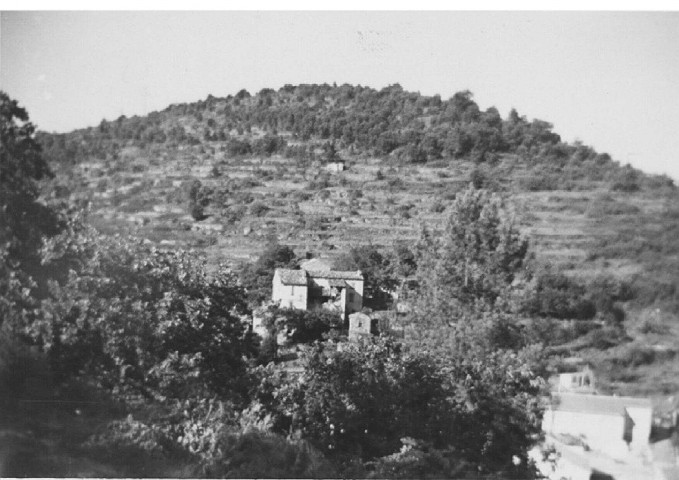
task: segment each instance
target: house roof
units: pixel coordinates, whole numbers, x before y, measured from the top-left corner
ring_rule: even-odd
[[[287,285],[308,285],[308,278],[315,279],[327,279],[332,287],[347,287],[345,280],[358,280],[363,281],[363,275],[358,271],[343,271],[321,270],[306,270],[302,269],[296,270],[279,268],[274,272],[279,275],[282,284]]]
[[[646,408],[651,408],[651,403],[649,399],[629,397],[624,397],[570,393],[561,393],[552,395],[554,402],[552,407],[554,410],[603,415],[625,415],[627,407]]]
[[[358,280],[363,281],[364,279],[362,273],[359,271],[345,271],[323,270],[306,270],[310,277],[315,278],[337,279],[350,280]]]
[[[282,284],[287,285],[307,285],[307,275],[306,271],[302,270],[298,270],[286,269],[278,268],[275,273],[279,275]]]

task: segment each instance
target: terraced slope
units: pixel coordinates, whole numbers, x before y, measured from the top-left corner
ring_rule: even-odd
[[[621,391],[670,391],[679,386],[675,340],[679,338],[679,193],[670,180],[621,166],[587,146],[563,144],[546,122],[524,120],[514,112],[504,121],[492,111],[480,112],[466,95],[446,101],[391,89],[379,92],[353,87],[287,86],[277,92],[269,91],[170,107],[145,117],[123,118],[69,134],[41,136],[57,175],[47,194],[89,204],[89,220],[102,231],[135,235],[166,248],[201,248],[215,263],[239,264],[255,259],[271,239],[293,247],[298,255],[334,256],[351,246],[369,243],[388,248],[400,241],[414,243],[423,225],[435,229],[447,216],[446,207],[470,182],[497,192],[506,199],[539,260],[583,281],[608,275],[633,285],[636,297],[622,305],[627,314],[625,327],[630,340],[617,350],[577,349],[573,351],[610,367],[610,389]],[[325,162],[339,157],[347,163],[346,172],[326,172]]]

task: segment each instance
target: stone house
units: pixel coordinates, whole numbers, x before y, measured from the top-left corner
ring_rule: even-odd
[[[345,320],[349,314],[360,311],[363,306],[363,293],[364,277],[360,271],[315,270],[308,267],[299,270],[278,268],[274,271],[272,300],[284,308],[292,308],[304,310],[312,310],[322,308],[338,311]]]

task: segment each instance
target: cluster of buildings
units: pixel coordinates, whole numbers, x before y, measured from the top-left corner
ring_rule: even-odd
[[[348,325],[348,338],[353,341],[389,331],[389,320],[387,316],[379,312],[369,314],[363,313],[364,283],[365,279],[361,271],[343,271],[333,270],[327,262],[319,259],[312,259],[302,263],[299,269],[289,269],[279,268],[274,271],[272,290],[272,302],[280,307],[304,310],[324,309],[337,312]],[[253,331],[263,336],[267,334],[261,317],[254,315],[253,320]]]

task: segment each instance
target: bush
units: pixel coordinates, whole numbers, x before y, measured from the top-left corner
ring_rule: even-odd
[[[601,218],[610,215],[635,215],[641,212],[640,208],[636,206],[606,198],[599,198],[587,209],[586,213],[588,217],[595,218]]]
[[[609,326],[600,328],[593,330],[585,336],[586,344],[593,348],[600,350],[606,350],[619,344],[627,339],[622,331],[616,327]]]
[[[520,183],[523,189],[534,192],[539,191],[551,191],[560,189],[561,180],[557,175],[543,174],[537,174],[526,178]]]
[[[417,448],[428,450],[427,445],[448,451],[439,453],[454,462],[470,462],[480,471],[500,472],[512,467],[512,454],[524,460],[522,469],[526,466],[526,448],[534,443],[533,436],[539,434],[539,383],[517,356],[498,352],[485,354],[484,362],[435,358],[419,351],[409,350],[391,340],[377,339],[363,344],[345,343],[340,350],[331,343],[315,345],[303,358],[305,369],[299,382],[292,382],[284,376],[263,376],[259,391],[262,415],[269,415],[276,431],[296,432],[332,459],[347,465],[354,459],[373,461],[375,470],[394,466],[390,460],[381,458],[402,450],[404,437],[417,438]],[[499,422],[498,411],[504,412]]]
[[[225,220],[229,224],[234,224],[239,221],[245,216],[247,209],[244,205],[234,205],[227,208],[222,214]]]
[[[252,146],[252,151],[256,154],[268,157],[285,149],[287,142],[282,138],[276,135],[271,135],[267,134],[262,138],[255,140]]]
[[[532,296],[524,305],[524,309],[528,314],[561,319],[575,319],[582,320],[594,318],[597,310],[593,302],[587,298],[585,287],[576,283],[561,273],[544,272],[538,276],[535,290]]]
[[[130,414],[125,420],[118,420],[108,423],[103,431],[90,437],[84,444],[85,448],[92,450],[98,450],[107,457],[109,461],[123,457],[129,457],[146,454],[152,456],[163,457],[172,453],[176,454],[179,449],[179,445],[175,444],[158,427],[134,420]]]
[[[401,190],[406,187],[403,181],[400,177],[392,177],[387,181],[387,185],[388,185],[390,191],[397,190]]]
[[[194,203],[190,205],[190,213],[193,219],[197,221],[201,221],[205,219],[206,217],[205,213],[204,212],[204,208],[201,204],[197,203]]]
[[[228,141],[226,147],[229,155],[234,157],[239,156],[244,156],[252,153],[252,148],[250,144],[247,140],[232,139]]]
[[[13,414],[18,406],[19,399],[30,399],[35,401],[51,397],[53,380],[50,371],[48,359],[36,349],[32,349],[19,338],[9,333],[8,329],[4,328],[0,330],[0,413],[0,418],[7,420],[4,416]]]
[[[219,438],[218,447],[221,454],[206,466],[206,475],[210,477],[223,478],[335,478],[339,476],[330,462],[307,442],[303,440],[293,441],[276,434],[253,430],[244,432],[232,432],[224,434]]]
[[[259,217],[264,215],[270,208],[262,202],[256,201],[250,205],[249,212],[251,213],[249,214]]]
[[[609,359],[612,363],[620,367],[637,367],[654,363],[656,360],[656,352],[651,347],[634,344],[626,345],[615,351]]]
[[[340,313],[322,309],[307,311],[291,309],[283,309],[278,312],[283,317],[281,321],[289,331],[293,332],[290,340],[294,343],[310,343],[318,340],[322,340],[324,335],[332,330],[341,330],[343,327],[343,320]]]
[[[479,189],[486,187],[487,177],[485,173],[477,168],[474,168],[470,175],[470,180],[474,187],[474,188]]]
[[[627,165],[617,173],[616,177],[611,187],[611,190],[625,192],[629,193],[638,191],[640,188],[640,182],[641,172]]]

